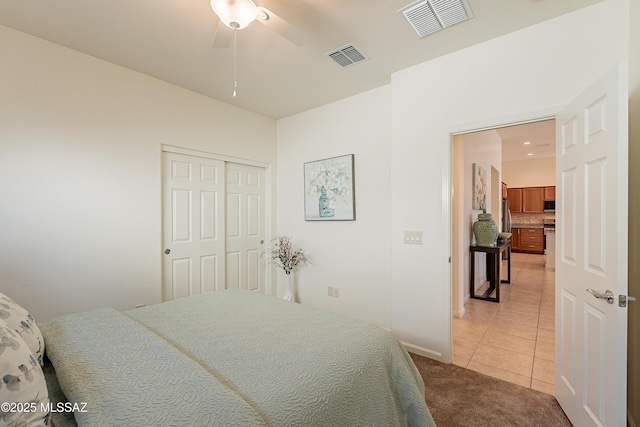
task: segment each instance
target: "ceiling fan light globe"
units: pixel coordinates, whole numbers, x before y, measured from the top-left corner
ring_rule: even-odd
[[[227,26],[233,29],[243,29],[256,19],[258,11],[256,5],[250,0],[211,0],[210,2],[213,10],[223,23]]]

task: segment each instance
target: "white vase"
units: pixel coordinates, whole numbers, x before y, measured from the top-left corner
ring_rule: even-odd
[[[295,302],[295,299],[293,291],[293,283],[292,274],[286,272],[285,289],[283,299],[288,301]]]

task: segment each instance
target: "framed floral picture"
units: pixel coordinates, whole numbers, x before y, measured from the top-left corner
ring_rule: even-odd
[[[304,163],[304,188],[305,194],[304,201],[305,221],[328,221],[355,220],[355,196],[354,173],[354,155],[350,154],[331,158]]]
[[[481,210],[486,209],[487,181],[486,171],[479,165],[473,162],[473,196],[472,209],[477,210]]]

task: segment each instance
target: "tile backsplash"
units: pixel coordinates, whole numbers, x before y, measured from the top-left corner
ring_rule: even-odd
[[[541,213],[537,214],[523,213],[512,213],[512,224],[522,224],[527,225],[531,224],[531,225],[535,224],[542,225],[544,219],[555,219],[555,213]]]

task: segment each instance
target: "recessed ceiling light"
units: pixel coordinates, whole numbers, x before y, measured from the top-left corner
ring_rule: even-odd
[[[522,144],[525,145],[529,145],[532,143],[530,141],[526,141]]]
[[[533,156],[533,153],[528,153],[527,156]]]

